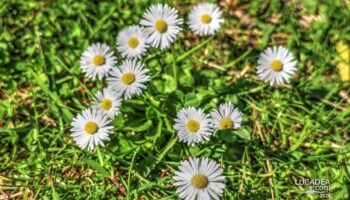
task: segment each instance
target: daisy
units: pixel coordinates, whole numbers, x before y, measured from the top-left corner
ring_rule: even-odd
[[[122,54],[122,56],[129,58],[140,58],[147,50],[148,46],[146,43],[147,34],[144,31],[142,27],[135,25],[126,28],[119,33],[117,37],[117,46],[118,51]]]
[[[100,80],[103,78],[116,63],[116,58],[114,55],[114,53],[108,45],[100,43],[96,43],[88,47],[86,51],[82,54],[80,62],[81,67],[84,73],[86,73],[86,76],[93,79],[95,81],[96,77]]]
[[[120,96],[119,93],[112,91],[112,89],[110,88],[106,88],[102,90],[104,91],[100,91],[95,94],[95,97],[93,101],[93,107],[100,110],[105,114],[111,119],[115,118],[113,117],[119,114],[120,112],[119,108],[121,104]]]
[[[226,187],[224,183],[225,177],[223,174],[223,170],[218,163],[214,161],[207,158],[198,158],[194,157],[196,158],[191,158],[187,161],[182,161],[179,167],[179,170],[175,172],[175,176],[173,178],[175,181],[174,186],[177,187],[176,192],[179,193],[179,196],[187,200],[192,200],[196,199],[201,200],[220,199],[225,188]]]
[[[296,68],[297,61],[295,61],[293,54],[289,50],[284,47],[280,46],[275,46],[271,48],[270,47],[265,50],[260,56],[258,60],[258,68],[257,72],[259,77],[265,82],[269,82],[271,86],[275,84],[281,84],[285,82],[289,83],[289,80],[294,73],[297,69]]]
[[[224,21],[222,18],[222,13],[219,7],[216,5],[212,3],[201,3],[199,4],[193,8],[189,15],[189,26],[192,31],[197,34],[202,35],[212,35],[220,29],[221,25]]]
[[[171,7],[166,4],[157,4],[151,6],[146,12],[143,16],[143,18],[140,23],[141,25],[145,27],[145,31],[148,35],[148,39],[147,42],[153,47],[159,47],[162,49],[168,48],[175,39],[176,35],[179,34],[182,29],[180,26],[183,22],[183,20],[179,18],[178,11]]]
[[[107,79],[110,87],[117,92],[124,95],[125,99],[130,99],[133,94],[141,95],[143,89],[146,89],[146,86],[143,84],[147,81],[149,81],[149,77],[146,73],[148,72],[148,69],[144,69],[142,64],[135,60],[126,59],[128,60],[123,61],[122,65],[119,67],[111,71],[110,76],[112,76]]]
[[[229,102],[227,103],[222,104],[219,106],[219,110],[214,110],[211,112],[212,122],[213,126],[215,130],[228,129],[234,128],[235,129],[239,128],[241,125],[242,120],[242,116],[243,114]]]
[[[179,137],[179,141],[183,141],[189,145],[191,144],[193,145],[197,143],[202,143],[205,141],[209,140],[209,138],[212,133],[210,121],[211,120],[209,115],[205,114],[203,110],[201,109],[197,109],[193,107],[190,107],[186,108],[182,108],[177,114],[177,119],[176,117],[175,122],[174,129],[176,130]]]
[[[113,127],[107,125],[111,122],[105,114],[100,111],[96,109],[85,109],[82,113],[77,115],[73,120],[71,124],[72,128],[71,129],[71,135],[76,143],[80,148],[84,148],[88,147],[89,150],[92,150],[95,146],[100,145],[104,146],[103,140],[109,140],[109,134],[111,134],[113,130]]]

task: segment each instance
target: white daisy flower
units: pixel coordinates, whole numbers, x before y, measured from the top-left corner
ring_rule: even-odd
[[[215,130],[228,129],[232,128],[236,129],[240,127],[241,126],[242,118],[243,114],[229,102],[227,103],[222,104],[219,106],[219,110],[212,110],[211,115],[212,119],[212,123]]]
[[[147,42],[153,47],[159,47],[163,49],[170,47],[170,44],[175,40],[176,36],[180,33],[182,29],[180,26],[183,22],[183,20],[179,18],[178,11],[171,7],[166,4],[157,4],[151,6],[146,12],[143,16],[143,18],[140,22],[141,25],[145,27],[145,31],[148,35],[148,39]]]
[[[197,143],[202,143],[208,140],[212,132],[211,126],[210,122],[211,120],[209,115],[204,113],[205,112],[201,109],[197,109],[193,107],[190,107],[186,108],[182,108],[177,114],[177,118],[175,119],[175,123],[174,128],[177,132],[179,139],[179,141],[183,141],[189,145],[191,144],[193,145]]]
[[[97,43],[88,47],[86,51],[82,54],[80,62],[81,67],[83,72],[86,73],[86,76],[93,79],[95,81],[96,77],[100,80],[103,78],[116,63],[116,56],[115,58],[114,53],[111,49],[107,44]]]
[[[142,27],[135,25],[126,28],[119,33],[117,37],[117,46],[118,51],[122,54],[122,56],[129,58],[139,58],[143,55],[144,55],[147,50],[148,46],[146,43],[147,35],[144,31]]]
[[[109,120],[107,115],[96,109],[89,109],[91,108],[83,110],[82,114],[78,114],[73,120],[71,124],[72,128],[71,129],[71,135],[76,143],[80,148],[84,148],[88,147],[89,150],[92,150],[95,146],[99,145],[104,146],[104,141],[109,140],[109,136],[113,131],[113,126],[107,126],[111,121]]]
[[[124,95],[125,99],[130,99],[133,94],[141,95],[143,89],[146,89],[146,86],[143,84],[147,81],[149,81],[149,76],[147,75],[148,69],[144,69],[142,64],[135,60],[126,59],[128,60],[123,61],[122,65],[119,67],[111,71],[110,76],[112,76],[107,79],[110,87],[117,92]]]
[[[197,34],[202,35],[213,35],[214,33],[219,31],[221,27],[221,23],[225,22],[222,18],[222,12],[219,7],[215,4],[211,3],[201,3],[199,4],[193,8],[189,15],[189,26],[192,31]]]
[[[225,177],[223,174],[223,170],[218,163],[214,161],[207,158],[191,158],[187,161],[182,161],[179,167],[179,170],[175,172],[175,176],[173,178],[175,181],[174,186],[177,186],[176,192],[179,193],[180,198],[188,200],[192,200],[196,199],[201,200],[220,199],[226,186],[223,182],[225,181]]]
[[[275,46],[271,48],[270,47],[265,50],[260,56],[258,60],[258,68],[257,72],[259,77],[265,82],[270,82],[271,86],[275,84],[281,84],[285,82],[289,83],[289,80],[294,73],[297,69],[296,68],[297,61],[295,61],[293,54],[289,50],[284,47],[280,46]]]
[[[93,107],[97,109],[102,111],[105,114],[111,119],[115,118],[113,117],[119,114],[120,112],[119,108],[121,104],[120,95],[119,93],[115,92],[110,88],[106,88],[101,91],[97,92],[93,101]]]

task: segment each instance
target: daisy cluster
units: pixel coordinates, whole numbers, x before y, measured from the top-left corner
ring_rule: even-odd
[[[210,114],[206,114],[203,109],[197,109],[193,107],[183,108],[178,112],[175,121],[174,129],[176,130],[180,141],[182,141],[190,145],[194,145],[198,143],[202,143],[209,140],[210,136],[216,131],[226,129],[236,129],[240,127],[242,122],[242,113],[229,102],[220,105],[218,110],[213,109]],[[223,170],[217,162],[208,160],[208,158],[191,158],[187,161],[184,161],[180,164],[179,171],[176,171],[174,178],[176,187],[180,197],[186,199],[212,199],[210,198],[219,199],[222,195],[224,187],[225,189]]]
[[[146,53],[149,47],[158,48],[162,50],[170,47],[178,35],[182,30],[183,19],[180,18],[177,10],[166,4],[156,4],[151,6],[144,14],[142,19],[138,25],[132,25],[127,27],[120,31],[116,38],[117,50],[125,60],[119,66],[114,52],[108,44],[96,43],[88,47],[81,57],[80,64],[82,70],[88,78],[102,80],[106,78],[108,86],[95,94],[92,106],[76,116],[73,121],[71,130],[73,138],[79,147],[91,150],[98,145],[104,145],[104,141],[109,139],[109,135],[113,132],[113,127],[108,125],[120,112],[119,108],[123,99],[125,100],[130,99],[135,95],[140,95],[146,87],[145,83],[150,80],[147,69],[143,66],[140,60]],[[193,8],[189,15],[189,27],[195,33],[201,35],[211,35],[220,30],[220,25],[223,21],[221,11],[217,5],[209,3],[201,3]],[[203,126],[200,130],[204,132]]]
[[[210,114],[206,114],[203,109],[197,109],[193,107],[183,108],[177,113],[177,118],[175,119],[175,123],[174,128],[178,134],[179,140],[184,142],[190,145],[194,145],[198,143],[202,143],[209,140],[209,138],[214,132],[218,130],[229,129],[236,129],[241,126],[242,118],[243,114],[229,102],[220,105],[218,110],[213,109]]]
[[[120,31],[116,38],[117,50],[124,59],[119,65],[114,51],[107,44],[97,43],[88,47],[81,57],[80,64],[82,70],[89,79],[107,80],[107,87],[96,93],[91,107],[84,110],[74,118],[71,124],[71,135],[79,148],[92,150],[99,145],[104,146],[104,142],[109,140],[109,135],[113,133],[113,128],[110,124],[114,117],[120,114],[120,107],[122,102],[140,94],[146,88],[146,84],[150,79],[147,68],[141,62],[143,56],[147,53],[147,49],[151,47],[163,50],[170,47],[182,29],[183,20],[179,16],[178,11],[166,4],[156,4],[147,9],[138,25],[131,25]],[[215,132],[224,129],[237,129],[241,126],[243,114],[229,102],[220,105],[218,109],[214,109],[207,115],[203,109],[191,107],[183,108],[178,112],[173,128],[176,130],[179,140],[189,145],[194,145],[208,141]],[[181,198],[188,199],[220,199],[225,188],[223,170],[218,163],[207,158],[190,158],[181,163],[174,177],[176,190]],[[296,62],[291,52],[282,46],[267,48],[259,57],[257,71],[259,78],[271,85],[279,85],[289,81],[296,70]],[[222,12],[217,5],[210,3],[200,3],[191,10],[188,16],[188,26],[196,35],[212,35],[219,31],[223,22]]]

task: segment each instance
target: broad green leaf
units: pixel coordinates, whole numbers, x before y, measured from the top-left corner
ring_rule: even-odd
[[[217,131],[217,136],[219,139],[229,143],[235,143],[233,142],[237,141],[237,136],[233,131],[228,129],[229,130],[221,130]]]
[[[176,81],[172,76],[165,74],[162,76],[165,81],[164,85],[165,84],[164,92],[167,93],[173,92],[175,89],[176,91],[177,85]]]
[[[187,93],[185,96],[185,105],[186,107],[191,106],[198,107],[199,105],[199,101],[197,95],[194,93]]]
[[[54,200],[60,200],[60,196],[59,195],[56,191],[57,190],[53,190],[52,192],[52,196]]]
[[[131,122],[127,124],[129,125],[121,130],[125,131],[132,131],[139,132],[148,130],[152,125],[152,121],[151,120],[147,120],[147,121],[143,123],[137,122]]]
[[[105,178],[109,176],[110,176],[109,172],[102,167],[98,162],[91,160],[87,158],[84,158],[83,161],[84,162],[90,166],[91,167],[98,171],[98,172],[100,176],[100,177]]]
[[[167,96],[167,99],[164,105],[166,109],[166,111],[169,117],[173,118],[177,116],[176,115],[177,111],[183,107],[184,95],[182,91],[178,90],[175,91],[171,93]]]
[[[194,85],[194,81],[195,81],[191,73],[189,72],[180,72],[179,75],[179,83],[184,86],[189,87],[193,86]]]
[[[150,120],[153,119],[158,119],[159,117],[159,113],[155,107],[151,106],[147,108],[146,111],[146,118]]]
[[[147,157],[142,160],[140,164],[140,170],[142,171],[142,175],[146,177],[150,174],[150,173],[155,167],[165,156],[168,152],[170,150],[171,150],[176,143],[178,139],[176,136],[175,138],[174,138],[170,140],[169,141],[162,150],[157,153],[157,155],[153,155],[153,152],[149,152]]]
[[[112,122],[112,124],[115,128],[119,128],[123,126],[125,121],[124,117],[122,117],[124,116],[120,114],[114,118]]]
[[[239,136],[243,139],[249,141],[251,140],[251,135],[249,131],[247,129],[243,128],[239,128],[239,129],[234,131],[235,134]]]

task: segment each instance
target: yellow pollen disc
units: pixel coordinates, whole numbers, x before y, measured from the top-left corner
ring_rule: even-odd
[[[193,176],[191,182],[194,187],[201,189],[201,188],[205,188],[208,184],[208,179],[205,175],[201,174],[197,174]]]
[[[98,128],[97,124],[94,122],[90,121],[86,123],[84,127],[85,131],[90,134],[95,134],[97,132]]]
[[[201,22],[204,24],[209,24],[211,21],[212,20],[211,16],[207,14],[203,14],[201,17]]]
[[[233,123],[231,119],[229,118],[224,118],[222,119],[221,119],[219,123],[221,128],[225,129],[228,128],[232,128],[234,124]]]
[[[283,63],[282,62],[278,60],[275,60],[273,61],[271,66],[274,71],[281,71],[283,68]]]
[[[128,85],[132,84],[135,80],[135,74],[131,72],[127,72],[129,73],[124,73],[121,78],[121,79],[123,83]]]
[[[195,120],[191,119],[189,120],[188,120],[187,124],[187,128],[192,132],[197,132],[199,130],[200,126],[199,122]]]
[[[93,63],[98,66],[100,66],[104,64],[105,64],[105,57],[102,55],[96,55],[93,59]]]
[[[168,26],[166,22],[164,20],[160,19],[161,20],[157,20],[155,23],[155,28],[158,32],[163,33],[167,31]]]
[[[100,105],[102,109],[107,111],[108,109],[109,111],[112,106],[112,101],[110,99],[106,98],[105,98],[101,101]]]
[[[131,37],[130,39],[129,37],[128,43],[129,47],[134,48],[136,48],[139,44],[139,40],[135,37]]]

